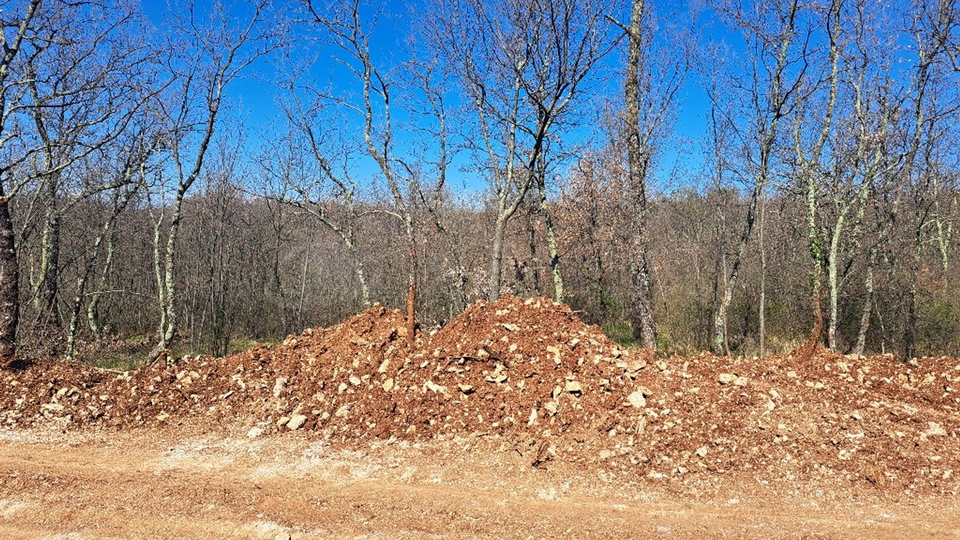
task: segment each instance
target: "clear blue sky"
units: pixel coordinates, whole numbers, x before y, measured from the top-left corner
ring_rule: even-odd
[[[265,140],[279,136],[283,129],[281,121],[283,116],[277,104],[280,92],[276,82],[282,76],[276,71],[277,59],[262,59],[253,66],[242,80],[236,81],[229,89],[229,113],[223,119],[233,122],[242,120],[246,126],[247,143],[255,151]],[[705,135],[705,118],[708,110],[707,97],[701,89],[695,73],[691,71],[680,94],[672,142],[665,148],[653,183],[654,187],[673,189],[681,186],[675,184],[668,186],[670,172],[678,160],[682,160],[681,168],[687,171],[685,179],[696,173],[702,162],[700,143]],[[389,66],[395,66],[404,60],[405,42],[413,11],[409,6],[389,4],[385,14],[380,16],[372,33],[372,47],[375,60]],[[316,79],[334,87],[340,86],[341,81],[349,80],[336,58],[336,50],[331,47],[320,52],[313,74]],[[142,0],[142,5],[150,21],[160,29],[169,24],[169,10],[183,8],[171,3]],[[604,92],[615,104],[622,94],[622,83],[618,72],[623,57],[611,57],[610,62],[605,68],[611,75],[605,86]],[[479,192],[484,187],[481,180],[469,174],[459,174],[450,181],[452,189]],[[237,18],[242,18],[249,10],[241,0],[223,0]],[[667,25],[677,20],[678,11],[686,7],[672,4],[658,9],[675,11],[661,14]],[[303,34],[293,34],[294,46],[303,46]],[[197,1],[198,12],[210,8],[210,1]],[[718,26],[710,25],[711,39],[718,39]],[[369,161],[361,174],[373,174],[375,169]],[[275,3],[279,7],[295,4],[292,0]],[[402,107],[396,106],[397,121],[402,121],[399,111]],[[359,123],[352,129],[360,129]]]

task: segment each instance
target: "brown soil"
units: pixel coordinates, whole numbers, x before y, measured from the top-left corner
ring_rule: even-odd
[[[140,532],[119,525],[98,537],[148,538],[193,537],[198,533],[178,530],[156,510],[172,499],[170,512],[182,520],[248,526],[270,499],[285,528],[308,538],[367,534],[406,537],[444,536],[442,513],[448,506],[455,535],[514,536],[512,526],[537,538],[588,529],[593,536],[648,536],[666,532],[696,536],[803,536],[795,533],[880,537],[908,522],[934,535],[954,530],[960,461],[960,360],[928,357],[904,365],[887,356],[863,358],[818,351],[805,363],[791,355],[748,361],[706,355],[658,360],[616,346],[594,326],[585,325],[568,307],[545,299],[508,298],[474,305],[436,333],[419,335],[411,349],[402,312],[377,306],[334,327],[308,330],[279,344],[224,358],[196,357],[161,361],[137,371],[117,374],[65,362],[41,362],[0,374],[0,424],[9,427],[2,447],[0,516],[40,532],[65,531],[16,508],[67,508],[63,487],[112,500],[118,517],[131,512],[118,501],[133,496],[153,522]],[[425,477],[409,481],[390,473],[371,481],[311,483],[297,473],[297,454],[305,448],[323,448],[326,453],[362,456],[367,464],[400,463],[445,479],[435,486]],[[183,446],[200,433],[218,461],[225,452],[236,465],[208,468],[202,454],[182,461],[169,476],[152,465],[164,453],[162,439]],[[257,467],[251,454],[282,472],[263,478],[275,491],[259,493],[247,477]],[[32,445],[22,439],[53,431],[66,433],[48,445]],[[191,502],[210,506],[207,518],[179,507]],[[322,464],[310,474],[336,475],[334,465]],[[927,514],[911,505],[918,501],[931,507]],[[329,518],[307,518],[310,508]],[[81,522],[71,530],[92,534]],[[883,515],[912,516],[885,522]],[[215,495],[219,488],[238,496]]]

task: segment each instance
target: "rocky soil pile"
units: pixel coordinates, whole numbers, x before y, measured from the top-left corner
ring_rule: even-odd
[[[352,444],[369,438],[419,440],[435,438],[503,436],[536,467],[555,461],[596,463],[610,473],[666,480],[749,473],[762,482],[823,478],[906,493],[957,493],[960,470],[960,360],[928,357],[903,365],[887,355],[867,358],[821,352],[804,364],[790,355],[745,361],[706,355],[656,360],[616,346],[597,327],[584,324],[567,306],[546,299],[506,297],[494,303],[477,303],[433,335],[420,334],[413,349],[407,344],[402,313],[378,305],[331,328],[307,330],[274,347],[260,347],[226,358],[194,357],[162,361],[132,372],[117,374],[65,362],[34,363],[21,371],[0,372],[0,425],[116,428],[187,423],[242,430],[254,437],[266,432],[309,431],[332,441]]]

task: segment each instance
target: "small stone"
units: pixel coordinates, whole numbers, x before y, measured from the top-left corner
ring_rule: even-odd
[[[279,398],[288,379],[285,377],[279,377],[275,382],[272,393],[274,398]]]
[[[528,426],[532,426],[537,423],[538,414],[536,408],[532,409],[527,423]]]
[[[426,380],[424,384],[424,388],[436,393],[447,395],[447,387],[437,384],[430,380]]]
[[[695,451],[696,455],[701,458],[705,457],[708,453],[708,449],[706,446],[702,446]]]
[[[348,416],[351,408],[349,404],[345,404],[338,408],[334,415],[337,417],[344,417]]]
[[[929,437],[932,436],[947,436],[948,433],[942,425],[938,422],[930,421],[928,424],[928,430],[923,434]]]
[[[247,437],[252,439],[261,436],[263,433],[263,428],[259,427],[252,427],[247,433]]]
[[[733,374],[729,373],[722,373],[718,375],[718,380],[720,384],[727,384],[732,383],[737,380],[737,376]]]
[[[388,378],[381,385],[384,391],[390,392],[394,387],[394,379],[392,378]]]
[[[472,385],[466,384],[459,384],[457,385],[460,391],[464,394],[469,394],[473,393],[474,390]]]
[[[628,395],[627,399],[631,406],[638,408],[643,408],[646,404],[646,400],[644,395],[642,391],[638,390]]]
[[[741,376],[736,378],[733,382],[734,387],[735,386],[746,386],[748,383],[748,379],[745,377]]]
[[[577,394],[584,392],[581,383],[578,381],[567,381],[565,385],[566,392]]]
[[[356,377],[355,375],[351,375],[349,378],[349,382],[353,385],[355,386],[359,386],[362,382],[360,378]]]
[[[171,416],[167,413],[164,412],[159,414],[156,417],[157,420],[162,422]]]
[[[282,416],[276,422],[278,427],[286,425],[290,420],[290,416]]]
[[[287,428],[291,430],[296,430],[302,427],[306,423],[307,417],[304,415],[297,414],[292,416],[286,425]]]

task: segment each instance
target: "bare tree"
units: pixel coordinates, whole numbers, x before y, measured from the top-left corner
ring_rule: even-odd
[[[457,79],[470,104],[470,119],[463,137],[489,183],[497,210],[492,241],[488,296],[492,299],[500,297],[504,250],[504,242],[507,226],[550,161],[546,151],[547,140],[557,135],[570,121],[571,105],[584,91],[593,68],[611,49],[616,42],[604,25],[603,17],[610,5],[604,1],[577,2],[570,0],[531,1],[527,0],[508,0],[491,4],[475,0],[438,1],[431,16],[430,31],[434,42]]]
[[[726,79],[722,85],[732,90],[734,99],[743,98],[749,105],[746,121],[731,119],[731,124],[738,127],[740,139],[749,165],[749,184],[751,193],[745,219],[725,281],[724,289],[715,321],[714,350],[720,352],[725,349],[727,316],[748,245],[756,222],[759,205],[773,170],[776,147],[782,120],[790,114],[796,94],[800,91],[806,70],[802,41],[797,45],[797,38],[802,36],[800,15],[802,8],[798,0],[785,0],[759,5],[750,13],[737,6],[724,6],[724,11],[744,37],[750,62],[744,84],[737,81],[740,76],[730,73],[731,79]],[[710,93],[711,99],[717,101],[721,110],[734,110],[728,116],[736,114],[732,103],[723,103],[721,95]]]
[[[180,22],[178,39],[170,45],[173,50],[167,65],[173,83],[163,114],[168,123],[169,136],[167,141],[170,170],[163,173],[163,177],[170,176],[173,198],[169,208],[162,202],[155,217],[155,274],[160,312],[159,340],[150,357],[156,358],[169,346],[177,332],[176,254],[184,199],[203,170],[204,160],[218,126],[218,122],[225,99],[225,90],[256,60],[270,53],[277,45],[277,29],[267,29],[265,22],[267,0],[256,0],[250,7],[250,13],[239,23],[219,5],[215,5],[204,21],[193,5],[189,6],[190,19]],[[161,199],[168,188],[164,184]]]
[[[17,130],[11,130],[12,115],[19,113],[25,74],[15,66],[25,38],[37,23],[37,16],[42,0],[32,0],[22,9],[2,14],[2,28],[0,32],[4,53],[0,59],[0,147],[6,155],[0,166],[0,365],[9,366],[16,358],[16,336],[19,319],[19,271],[17,261],[14,228],[9,209],[10,189],[5,189],[4,184],[15,182],[10,177],[12,166],[8,152],[11,141],[17,137]]]
[[[633,237],[630,266],[632,285],[630,317],[633,325],[633,335],[646,349],[656,352],[658,347],[654,305],[653,283],[648,256],[648,180],[651,174],[654,154],[676,102],[676,96],[690,66],[687,53],[673,51],[659,56],[654,53],[654,28],[652,10],[645,0],[632,0],[629,26],[620,25],[627,34],[628,52],[625,79],[625,115],[623,128],[627,157],[627,188],[631,202],[631,228]]]

